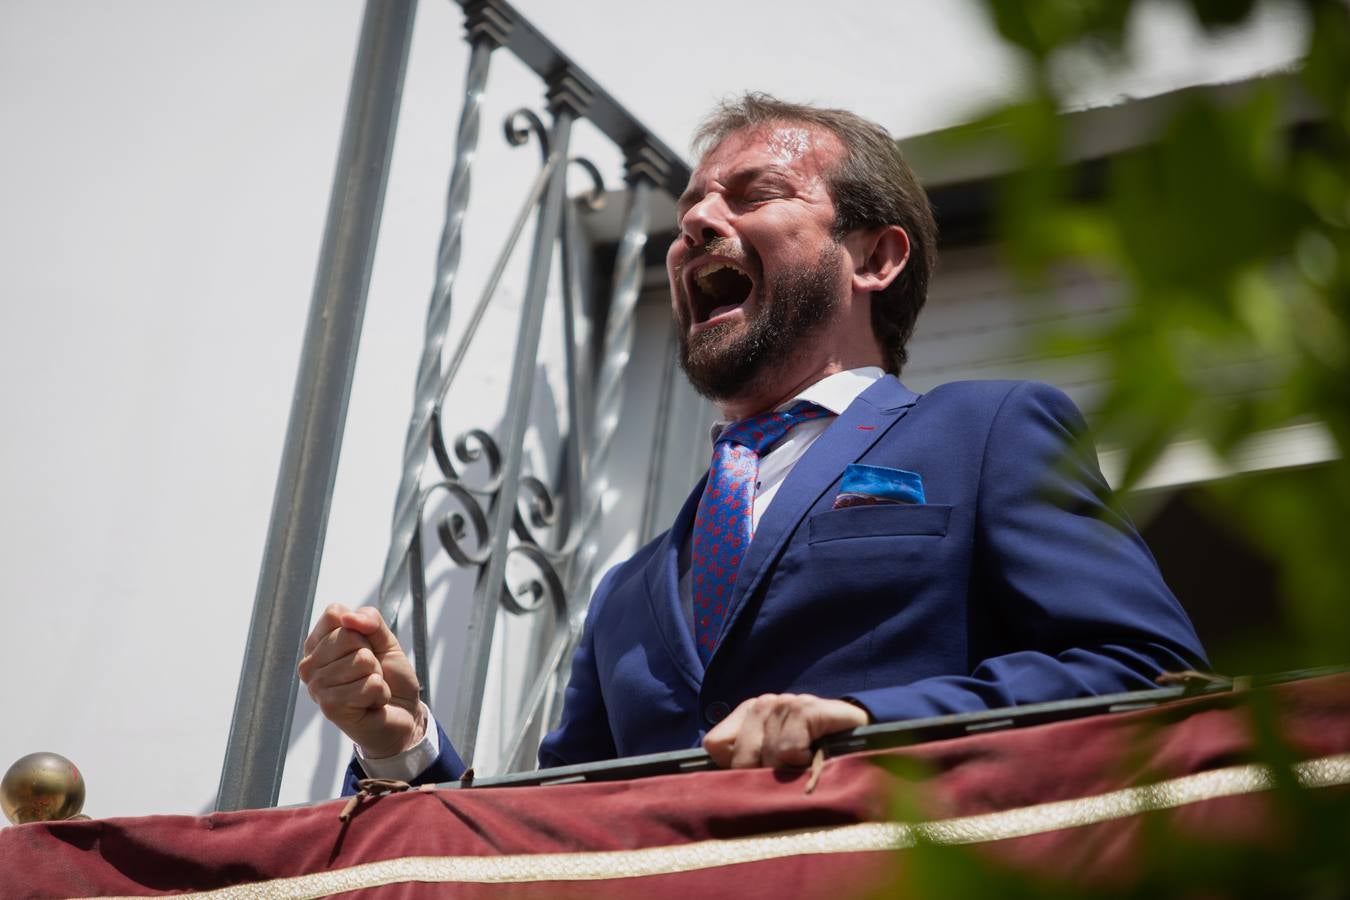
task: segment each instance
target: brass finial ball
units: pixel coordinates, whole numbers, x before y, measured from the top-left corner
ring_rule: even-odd
[[[11,766],[0,782],[0,804],[6,817],[15,825],[30,822],[70,819],[80,813],[85,799],[85,782],[80,772],[70,760],[52,752],[37,752],[22,757]]]

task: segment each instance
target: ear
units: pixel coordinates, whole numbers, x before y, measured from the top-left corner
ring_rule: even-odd
[[[884,290],[896,279],[908,262],[910,251],[910,241],[905,230],[896,224],[872,230],[861,230],[853,234],[849,242],[855,264],[852,276],[852,286],[855,293],[872,293]]]

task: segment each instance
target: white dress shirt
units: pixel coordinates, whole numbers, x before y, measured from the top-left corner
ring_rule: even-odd
[[[761,456],[752,514],[752,534],[784,481],[808,449],[845,409],[868,387],[885,374],[880,367],[870,366],[835,373],[813,384],[775,409],[783,410],[804,399],[823,408],[834,415],[806,421],[794,427],[777,443]],[[362,767],[370,777],[410,781],[427,768],[439,755],[438,734],[432,724],[430,711],[425,709],[428,726],[421,741],[402,753],[389,757],[373,759],[366,757],[358,746],[355,751]],[[679,597],[692,633],[693,628],[692,587],[686,539],[679,555]],[[710,445],[730,422],[723,419],[713,424],[710,436]]]

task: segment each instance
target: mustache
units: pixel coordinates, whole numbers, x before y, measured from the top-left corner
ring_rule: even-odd
[[[698,247],[691,249],[681,264],[679,272],[681,276],[687,267],[708,256],[715,256],[728,259],[745,269],[747,273],[757,273],[759,269],[759,261],[757,255],[738,240],[732,237],[718,236]]]

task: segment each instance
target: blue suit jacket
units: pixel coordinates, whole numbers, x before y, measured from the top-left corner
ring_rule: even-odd
[[[1188,619],[1164,583],[1149,551],[1130,523],[1108,505],[1108,494],[1080,414],[1066,395],[1046,385],[1024,382],[950,383],[920,397],[888,375],[870,386],[815,442],[791,472],[762,518],[738,575],[721,638],[705,670],[677,594],[677,560],[704,486],[696,485],[671,529],[608,573],[594,595],[573,664],[561,725],[540,745],[540,765],[551,766],[696,746],[711,725],[742,701],[766,692],[803,692],[855,700],[881,722],[1151,687],[1160,670],[1204,667],[1203,651]],[[853,462],[910,470],[922,476],[927,503],[831,508],[844,467]],[[428,773],[423,781],[458,777],[452,748]]]

